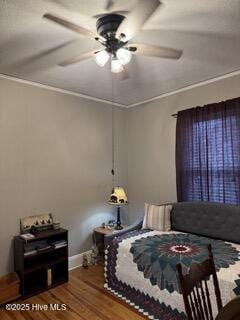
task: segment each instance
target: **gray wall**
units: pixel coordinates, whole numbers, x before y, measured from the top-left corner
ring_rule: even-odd
[[[142,215],[144,210],[144,202],[156,203],[157,204],[176,200],[175,153],[175,132],[176,120],[170,115],[182,109],[203,105],[240,96],[240,75],[202,86],[169,96],[143,105],[128,109],[128,187],[130,220],[134,221],[136,217]]]
[[[91,248],[91,233],[93,228],[110,217],[114,208],[106,204],[107,199],[111,190],[111,106],[77,97],[0,78],[0,243],[0,275],[9,272],[12,268],[12,237],[19,233],[19,221],[20,217],[47,212],[52,212],[56,220],[60,220],[62,225],[70,230],[70,256],[80,253]],[[116,126],[116,156],[117,182],[125,187],[127,180],[126,133],[126,109],[116,108],[115,112]]]
[[[12,236],[19,233],[19,217],[50,211],[70,232],[70,256],[77,254],[90,249],[92,229],[103,221],[107,221],[113,212],[113,208],[105,203],[111,189],[111,106],[97,102],[8,80],[0,79],[0,222],[0,275],[9,272],[12,268]],[[176,119],[172,118],[171,114],[183,109],[240,96],[240,75],[169,96],[144,105],[128,109],[115,108],[116,128],[116,154],[117,182],[127,188],[130,203],[128,207],[121,211],[126,222],[131,222],[143,213],[144,202],[158,203],[176,200],[175,173],[175,131]]]

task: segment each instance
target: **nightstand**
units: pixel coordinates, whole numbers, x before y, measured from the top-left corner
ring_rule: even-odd
[[[102,228],[104,227],[98,227],[93,230],[93,241],[96,245],[98,247],[99,255],[102,256],[104,255],[104,239],[105,235],[108,235],[114,233],[114,231],[118,231],[119,230],[115,230],[114,227],[108,228],[109,227]],[[128,225],[124,225],[123,223],[123,229],[127,227],[128,227]]]

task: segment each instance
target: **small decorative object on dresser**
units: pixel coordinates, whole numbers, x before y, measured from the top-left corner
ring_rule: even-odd
[[[53,229],[55,230],[59,230],[60,228],[60,222],[58,221],[54,221],[53,224]]]
[[[32,216],[24,217],[20,219],[20,233],[29,233],[29,232],[33,233],[37,233],[40,231],[49,230],[53,228],[53,218],[51,213],[43,213],[45,214],[41,214]]]
[[[116,221],[114,219],[110,219],[108,222],[107,226],[108,228],[112,228],[116,225]]]

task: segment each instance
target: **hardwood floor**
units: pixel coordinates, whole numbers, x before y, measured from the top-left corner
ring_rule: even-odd
[[[103,287],[104,280],[103,273],[103,265],[101,264],[97,266],[90,266],[88,269],[80,268],[75,269],[70,272],[70,281],[67,283],[45,292],[25,300],[19,300],[15,303],[21,304],[19,303],[29,304],[31,309],[39,304],[40,306],[50,308],[49,304],[56,304],[60,307],[61,304],[66,304],[66,310],[54,310],[40,311],[36,310],[22,311],[6,311],[4,307],[0,309],[0,319],[3,320],[83,320],[142,320],[147,318],[138,313],[135,309],[131,307],[107,291]]]

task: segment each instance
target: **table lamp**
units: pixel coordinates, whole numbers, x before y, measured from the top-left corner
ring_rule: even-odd
[[[117,206],[117,223],[115,227],[115,230],[119,230],[123,229],[122,225],[121,224],[120,212],[120,208],[123,204],[124,205],[128,204],[128,201],[127,196],[124,189],[123,188],[118,186],[113,188],[112,193],[109,198],[108,203],[109,204]]]

